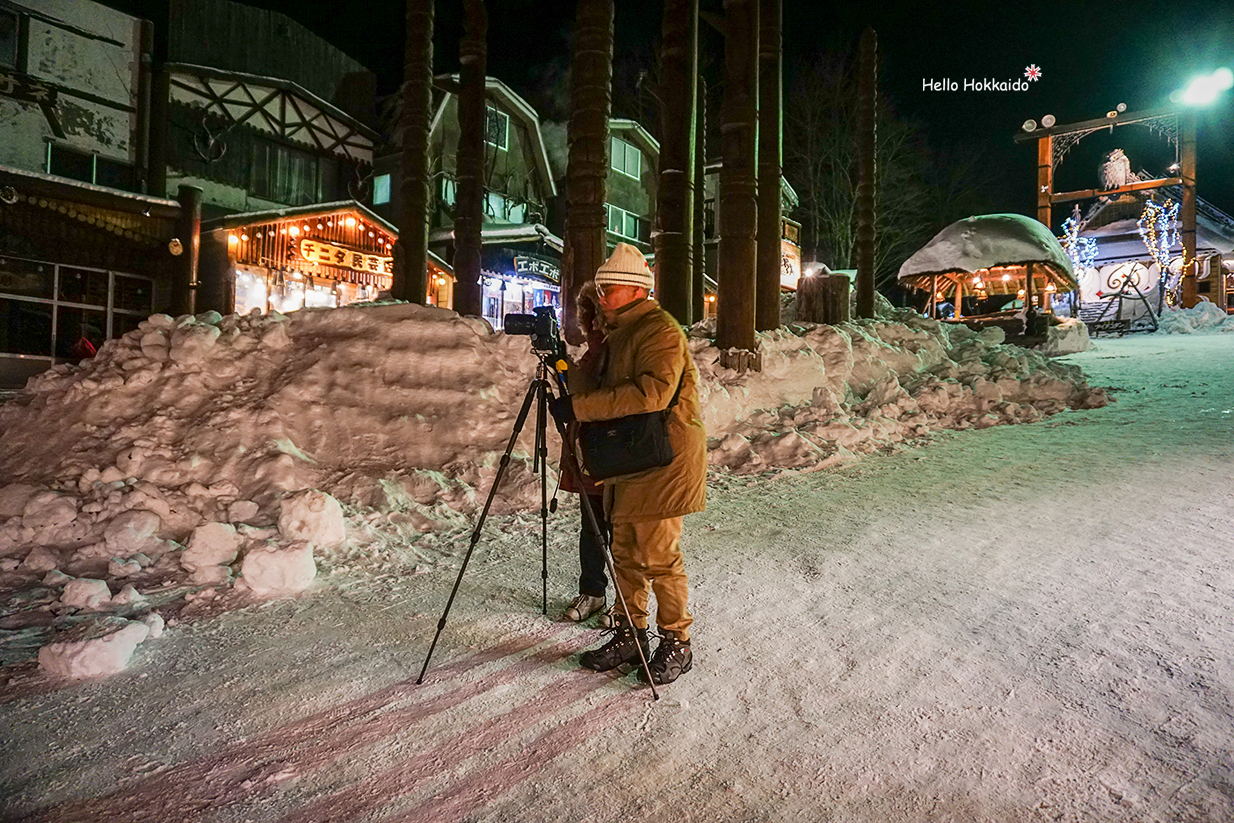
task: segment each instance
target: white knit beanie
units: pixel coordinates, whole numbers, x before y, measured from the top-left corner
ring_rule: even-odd
[[[643,254],[635,246],[622,242],[617,244],[611,256],[598,269],[595,278],[596,285],[629,285],[643,288],[651,291],[654,287],[654,278]]]

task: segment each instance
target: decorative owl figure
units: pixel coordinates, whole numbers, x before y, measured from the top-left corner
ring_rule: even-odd
[[[1129,159],[1125,155],[1122,149],[1115,149],[1109,153],[1106,160],[1099,168],[1099,179],[1104,190],[1111,190],[1135,181],[1137,177],[1131,172]]]

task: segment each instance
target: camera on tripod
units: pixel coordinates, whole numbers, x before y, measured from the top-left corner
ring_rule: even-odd
[[[554,307],[550,305],[534,307],[532,314],[509,313],[505,316],[504,329],[508,335],[530,335],[532,347],[535,351],[551,355],[555,358],[563,358],[566,353],[565,344],[561,337]]]

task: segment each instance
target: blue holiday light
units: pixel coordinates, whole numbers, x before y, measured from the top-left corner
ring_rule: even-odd
[[[1097,258],[1098,250],[1096,241],[1087,237],[1079,237],[1079,221],[1074,217],[1070,217],[1064,222],[1063,227],[1064,236],[1061,240],[1061,244],[1071,260],[1074,268],[1079,269],[1091,268]]]

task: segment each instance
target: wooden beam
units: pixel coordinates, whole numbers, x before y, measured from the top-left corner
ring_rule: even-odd
[[[1051,231],[1052,213],[1051,214],[1053,177],[1052,140],[1052,135],[1045,135],[1038,140],[1037,210],[1037,219]]]
[[[1071,124],[1061,125],[1046,129],[1039,129],[1029,132],[1022,132],[1015,135],[1014,140],[1021,143],[1046,137],[1092,130],[1101,128],[1133,124],[1178,113],[1174,107],[1164,107],[1140,112],[1126,112],[1113,117],[1104,117]]]
[[[1169,186],[1183,185],[1183,178],[1175,178],[1164,178],[1137,182],[1109,190],[1091,189],[1057,193],[1050,196],[1050,203],[1060,203],[1106,196],[1111,196],[1134,191],[1161,188]]]

